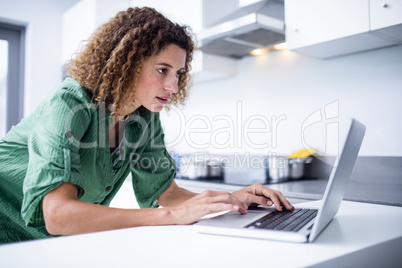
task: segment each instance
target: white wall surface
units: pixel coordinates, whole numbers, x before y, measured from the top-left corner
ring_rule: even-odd
[[[270,152],[286,154],[305,146],[317,147],[322,153],[335,154],[339,148],[338,133],[342,138],[342,130],[346,127],[349,116],[355,116],[367,125],[367,133],[360,155],[402,156],[402,126],[398,120],[402,114],[399,102],[402,96],[402,46],[398,46],[324,61],[302,56],[289,51],[280,51],[257,57],[247,57],[236,62],[239,75],[235,77],[195,84],[186,106],[180,110],[174,109],[169,113],[162,112],[167,144],[170,150],[180,153],[192,153],[196,151],[227,154],[236,152],[240,153],[263,154]],[[60,82],[62,64],[65,59],[62,55],[62,13],[78,1],[28,0],[0,0],[0,19],[16,21],[27,25],[25,87],[25,115],[29,114],[50,90]],[[127,2],[127,6],[146,5],[154,7],[180,23],[192,24],[194,30],[198,30],[201,25],[196,13],[200,6],[189,1],[132,0]],[[316,116],[324,116],[317,124]],[[325,108],[327,117],[331,114],[333,118],[325,119]],[[95,21],[100,23],[99,15]],[[302,133],[306,134],[302,141]]]
[[[81,48],[89,38],[93,32],[96,28],[96,0],[82,0],[77,3],[69,9],[63,13],[62,22],[62,41],[63,39],[62,48],[62,62],[70,61]]]
[[[247,57],[238,61],[238,75],[232,78],[195,85],[185,108],[179,111],[174,108],[170,113],[162,112],[167,144],[170,150],[179,153],[202,152],[225,154],[234,152],[266,155],[270,152],[281,154],[288,154],[306,146],[316,147],[323,154],[336,155],[343,140],[343,134],[351,116],[355,117],[367,125],[367,131],[360,155],[402,156],[402,125],[400,120],[402,113],[400,102],[402,98],[402,45],[328,60],[319,60],[299,55],[290,51],[279,51],[256,57]],[[248,129],[249,134],[245,135],[244,129]],[[247,118],[252,122],[247,126]],[[302,130],[306,134],[302,140]],[[321,112],[322,118],[317,119]],[[183,130],[182,125],[188,127]]]
[[[63,54],[62,59],[63,63],[70,60],[85,44],[97,27],[107,22],[111,18],[115,16],[117,12],[127,9],[131,4],[131,0],[81,0],[63,13],[63,22],[62,20],[63,28],[62,34],[63,42],[62,48]]]

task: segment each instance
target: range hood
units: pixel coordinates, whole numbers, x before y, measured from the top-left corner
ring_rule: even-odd
[[[265,0],[246,6],[235,11],[217,22],[212,26],[197,34],[200,42],[199,49],[205,53],[234,58],[241,58],[249,54],[253,50],[259,48],[267,48],[279,43],[285,42],[284,19],[284,4],[283,0]]]

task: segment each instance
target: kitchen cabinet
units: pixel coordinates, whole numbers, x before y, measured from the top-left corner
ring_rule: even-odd
[[[373,0],[369,1],[365,0],[356,0],[352,1],[344,0],[332,0],[328,1],[312,0],[285,0],[285,7],[286,41],[290,50],[309,56],[321,58],[328,58],[399,44],[402,34],[400,26],[402,23],[401,12],[401,1],[395,0],[390,1],[385,5],[383,1]],[[394,36],[388,35],[387,31],[381,31],[385,28],[390,26],[396,27],[390,31]],[[399,39],[394,37],[399,35]]]
[[[370,30],[379,32],[384,34],[392,38],[394,38],[402,42],[402,1],[398,0],[386,0],[388,1],[380,0],[370,0]]]

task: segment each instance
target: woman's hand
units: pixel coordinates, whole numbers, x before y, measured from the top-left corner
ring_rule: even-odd
[[[275,207],[278,211],[282,211],[281,206],[284,206],[287,210],[291,210],[294,208],[287,199],[283,196],[281,192],[268,188],[258,183],[257,183],[233,192],[232,195],[236,196],[240,200],[248,206],[257,206],[255,205],[270,206],[275,205]]]
[[[247,205],[245,204],[236,197],[228,192],[224,192],[212,191],[208,190],[196,195],[189,199],[173,207],[166,208],[170,210],[171,217],[172,215],[175,220],[175,224],[190,224],[195,222],[202,217],[209,214],[223,211],[228,210],[234,211],[238,211],[243,214],[247,214]]]
[[[161,196],[158,200],[159,204],[168,210],[170,221],[175,224],[190,224],[195,222],[202,217],[209,214],[227,210],[238,211],[243,214],[247,214],[247,207],[256,205],[271,206],[274,204],[277,210],[281,211],[283,205],[288,211],[294,208],[280,192],[266,187],[260,184],[254,184],[236,191],[232,193],[207,190],[199,194],[192,193],[180,187],[173,181],[171,185]]]

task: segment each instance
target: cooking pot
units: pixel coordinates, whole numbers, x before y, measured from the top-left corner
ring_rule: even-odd
[[[312,163],[312,157],[300,158],[295,158],[289,159],[284,156],[272,156],[265,159],[266,173],[266,183],[275,183],[287,181],[292,180],[296,180],[300,179],[304,177],[304,172],[305,164]]]
[[[307,157],[305,158],[296,158],[288,159],[289,167],[289,177],[291,180],[295,180],[300,179],[304,177],[304,174],[305,164],[307,164],[311,163],[313,158],[311,157]]]
[[[207,160],[209,159],[201,160],[196,160],[192,157],[182,157],[180,164],[180,168],[178,174],[180,178],[187,179],[205,179],[209,180],[216,179],[224,179],[224,164],[217,160]]]
[[[207,177],[210,179],[224,179],[224,165],[223,163],[219,161],[218,161],[211,160],[207,161]]]

